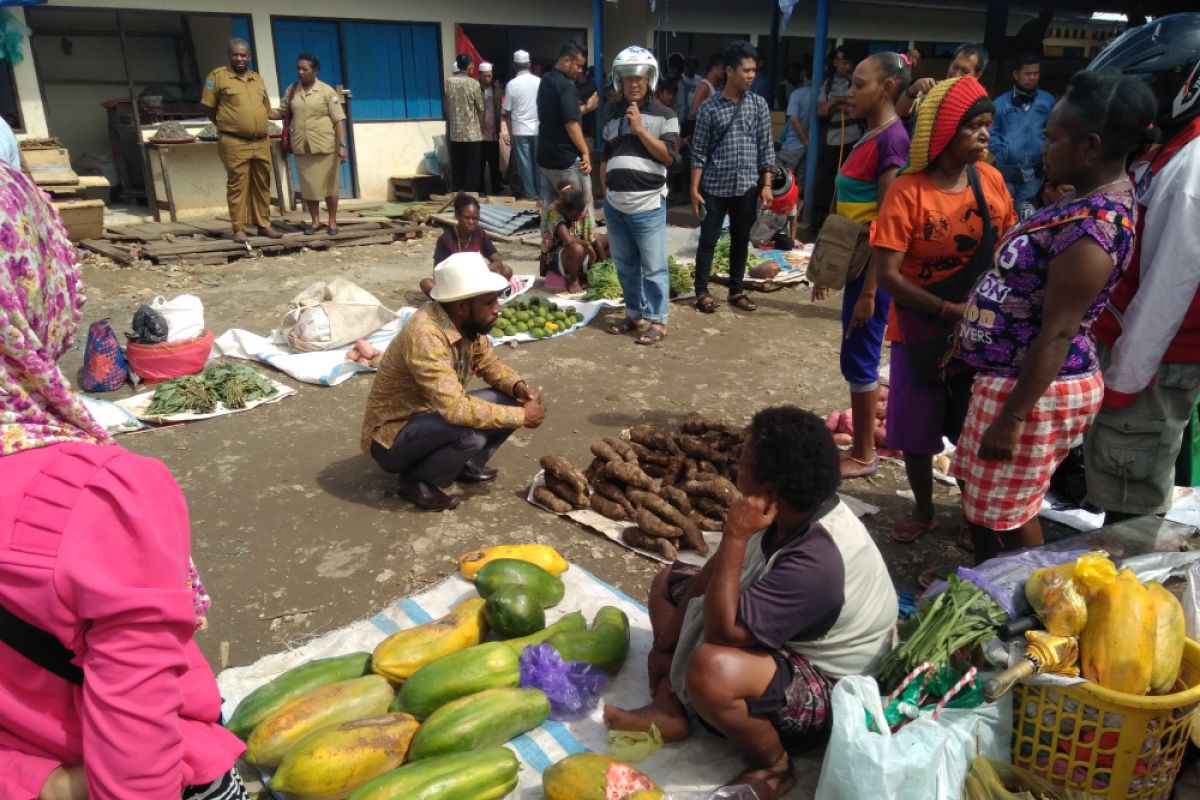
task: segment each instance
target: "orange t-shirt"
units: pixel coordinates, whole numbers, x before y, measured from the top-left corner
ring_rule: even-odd
[[[921,287],[949,277],[967,265],[976,250],[982,234],[982,222],[970,186],[958,192],[947,192],[934,187],[926,172],[902,174],[889,189],[871,231],[871,246],[904,253],[900,273]],[[976,165],[997,241],[1004,232],[1017,222],[1012,200],[1000,172],[990,165],[981,162]],[[886,337],[889,342],[902,341],[893,303],[890,313]]]

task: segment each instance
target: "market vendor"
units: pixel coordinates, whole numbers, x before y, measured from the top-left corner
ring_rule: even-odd
[[[72,246],[47,196],[19,171],[0,163],[0,228],[17,232],[6,241],[6,258],[0,262],[0,798],[7,800],[111,800],[118,798],[249,800],[233,764],[246,747],[218,722],[221,702],[216,680],[193,638],[211,605],[190,559],[190,533],[185,498],[164,464],[118,447],[77,397],[56,361],[70,349],[83,304],[81,276]]]
[[[461,499],[441,491],[452,482],[479,483],[495,480],[498,471],[486,464],[515,429],[539,427],[545,416],[541,389],[533,390],[515,371],[500,362],[487,335],[499,316],[501,293],[509,287],[506,278],[491,271],[481,254],[454,253],[435,268],[430,302],[422,306],[377,361],[378,371],[368,398],[362,432],[362,449],[386,471],[399,475],[399,494],[423,511],[441,511],[455,508]],[[492,388],[467,392],[467,383],[476,374]]]
[[[272,157],[268,126],[269,101],[262,77],[249,68],[250,52],[248,43],[239,37],[230,41],[228,49],[229,65],[215,69],[207,77],[200,100],[218,129],[218,153],[227,173],[227,203],[235,241],[247,242],[246,224],[256,224],[260,235],[277,240],[283,235],[270,226],[270,181]]]
[[[749,769],[728,783],[752,785],[761,800],[775,800],[786,794],[795,781],[787,749],[811,734],[827,731],[831,722],[829,702],[833,684],[842,676],[873,673],[890,648],[899,603],[884,561],[866,528],[835,493],[840,479],[839,452],[822,419],[792,406],[760,410],[751,421],[738,467],[738,487],[743,495],[732,504],[718,551],[703,568],[676,562],[654,578],[648,602],[654,641],[648,660],[651,703],[639,709],[605,708],[605,724],[613,730],[646,731],[656,724],[665,742],[678,741],[688,736],[690,714],[728,738],[749,759]]]
[[[460,193],[454,198],[453,207],[455,225],[444,232],[436,242],[434,256],[434,266],[441,263],[453,253],[464,252],[480,253],[487,260],[490,269],[512,283],[512,269],[505,264],[487,233],[480,224],[480,206],[478,200],[466,193]],[[429,295],[435,285],[432,277],[420,280],[420,288],[424,294]]]
[[[588,197],[584,190],[572,183],[565,183],[559,187],[558,197],[543,217],[541,268],[542,276],[552,271],[562,276],[567,285],[567,293],[582,293],[588,267],[596,263],[610,258],[607,234],[594,232],[592,218],[588,211]]]

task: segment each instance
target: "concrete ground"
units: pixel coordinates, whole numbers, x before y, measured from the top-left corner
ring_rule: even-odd
[[[360,376],[334,389],[298,384],[298,395],[252,412],[120,437],[122,446],[166,462],[186,494],[192,516],[193,554],[214,600],[209,629],[198,640],[214,668],[245,664],[373,613],[451,572],[460,553],[489,544],[536,541],[553,544],[568,558],[636,597],[643,597],[659,565],[526,503],[523,497],[541,455],[555,452],[582,466],[588,464],[590,442],[639,422],[671,423],[696,413],[745,421],[760,407],[793,403],[822,414],[848,406],[847,391],[838,371],[839,299],[813,305],[806,288],[753,296],[760,309],[751,316],[724,307],[709,317],[684,304],[673,305],[669,337],[659,346],[643,347],[604,332],[604,317],[571,336],[502,350],[502,358],[544,390],[549,413],[541,429],[518,431],[493,461],[501,476],[489,487],[461,489],[466,499],[453,513],[419,514],[395,495],[394,481],[359,452],[360,418],[372,378]],[[341,276],[370,289],[388,306],[418,303],[417,281],[431,272],[433,236],[411,242],[239,261],[229,266],[168,269],[153,267],[122,268],[92,257],[84,265],[86,288],[85,322],[110,316],[118,333],[127,330],[136,307],[157,295],[196,294],[204,300],[207,325],[218,335],[232,326],[263,333],[278,325],[290,298],[315,279]],[[842,490],[883,509],[866,521],[888,562],[898,590],[915,590],[917,573],[930,566],[958,564],[968,556],[952,544],[959,521],[956,494],[937,488],[942,530],[910,546],[892,543],[886,532],[909,503],[897,494],[907,488],[901,468],[885,464],[876,477],[845,483]],[[518,274],[537,271],[532,248],[501,250]],[[819,752],[801,762],[802,783],[794,797],[809,796],[821,763]],[[84,325],[76,346],[63,363],[70,376],[81,366]]]

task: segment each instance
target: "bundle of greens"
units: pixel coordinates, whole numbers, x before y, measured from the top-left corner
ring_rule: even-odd
[[[670,286],[669,297],[674,298],[693,290],[694,274],[693,266],[680,264],[671,256],[667,257]]]
[[[145,414],[151,416],[165,416],[180,413],[210,413],[215,410],[218,404],[230,409],[244,408],[248,403],[275,395],[278,391],[273,384],[254,369],[242,364],[217,364],[207,368],[199,374],[172,379],[158,385]]]
[[[619,282],[615,265],[611,260],[599,261],[591,266],[587,273],[587,290],[583,297],[583,301],[588,302],[607,299],[612,300],[620,299],[624,294]]]
[[[880,684],[884,691],[890,691],[901,682],[910,671],[923,662],[931,662],[936,669],[952,665],[952,658],[961,653],[966,654],[995,634],[1000,626],[1009,619],[1007,613],[976,585],[951,574],[948,580],[948,588],[924,603],[900,628],[902,643],[884,659],[880,671]]]
[[[719,240],[715,246],[711,270],[712,274],[725,275],[729,274],[730,268],[731,237],[727,232]],[[752,247],[748,251],[746,267],[747,272],[764,260],[757,255]]]

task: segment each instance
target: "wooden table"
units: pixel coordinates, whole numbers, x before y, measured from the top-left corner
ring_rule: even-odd
[[[171,222],[178,222],[177,208],[171,181],[168,155],[176,148],[189,148],[205,145],[211,146],[215,150],[217,142],[198,139],[194,142],[179,144],[163,144],[147,141],[145,145],[151,153],[155,154],[162,180],[165,197],[160,199],[157,195],[157,181],[152,173],[146,181],[147,196],[156,221],[161,221],[161,211],[167,211]],[[272,170],[277,193],[271,195],[269,203],[278,207],[280,214],[296,209],[291,173],[287,163],[287,156],[283,153],[280,139],[270,138]],[[285,185],[282,176],[286,176],[286,193],[284,189]]]

